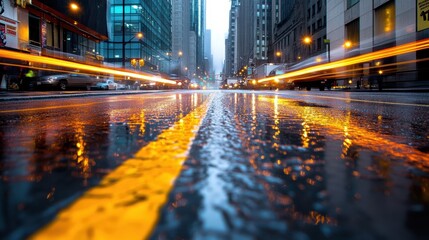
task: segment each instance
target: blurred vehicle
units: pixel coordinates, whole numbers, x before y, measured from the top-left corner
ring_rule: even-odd
[[[104,90],[114,90],[118,89],[118,84],[111,79],[106,79],[100,82],[97,82],[95,86],[92,87],[92,88]]]
[[[88,90],[97,83],[97,79],[87,75],[82,74],[70,73],[63,74],[58,74],[42,76],[36,81],[37,87],[52,87],[57,88],[61,90],[65,90],[71,88],[85,88]]]
[[[190,87],[192,89],[201,89],[200,85],[199,84],[195,82],[191,82]]]

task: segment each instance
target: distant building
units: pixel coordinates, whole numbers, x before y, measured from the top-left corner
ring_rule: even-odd
[[[272,17],[278,16],[278,11],[272,9],[279,9],[274,6],[279,1],[275,0],[257,0],[255,1],[239,1],[237,6],[235,15],[231,15],[235,18],[235,28],[231,25],[231,29],[236,29],[234,33],[230,32],[231,41],[234,41],[234,51],[230,51],[229,54],[235,54],[231,58],[233,61],[233,73],[243,76],[245,71],[251,72],[251,68],[270,61],[270,45],[272,41],[273,33],[273,21],[276,19]]]
[[[172,51],[170,55],[171,56],[170,73],[175,74],[181,77],[184,76],[189,77],[191,62],[194,63],[191,65],[195,66],[195,61],[191,61],[191,56],[195,54],[191,54],[191,45],[190,43],[191,35],[195,35],[195,32],[191,32],[190,17],[190,0],[172,0]]]
[[[237,55],[236,51],[237,45],[237,41],[236,37],[237,33],[237,14],[239,2],[238,0],[231,0],[231,6],[229,16],[229,25],[228,36],[225,43],[225,59],[224,74],[224,78],[232,76],[236,76],[235,75],[237,71]]]
[[[204,72],[204,50],[205,28],[205,12],[206,0],[172,0],[171,2],[173,11],[172,18],[172,41],[171,64],[173,72],[182,76],[196,79],[202,76]]]
[[[191,78],[198,79],[196,78],[201,78],[204,72],[204,42],[206,26],[206,0],[191,0],[190,12],[191,16],[190,15],[191,20],[190,25],[191,23],[191,32],[195,33],[195,38],[194,45],[191,45],[191,51],[195,51],[195,66],[192,61],[189,67]]]

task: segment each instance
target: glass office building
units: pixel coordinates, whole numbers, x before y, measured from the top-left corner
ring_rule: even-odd
[[[118,66],[123,66],[127,68],[133,68],[147,71],[164,72],[168,71],[169,57],[171,50],[171,0],[110,0],[108,6],[108,22],[109,40],[103,43],[102,51],[106,62]],[[138,63],[142,61],[134,61],[144,59],[143,67]],[[137,37],[140,32],[143,37]]]

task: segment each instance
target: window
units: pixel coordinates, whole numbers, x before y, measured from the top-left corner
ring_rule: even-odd
[[[317,3],[317,13],[320,13],[322,8],[322,4],[321,0],[318,0]]]
[[[351,8],[353,6],[358,3],[359,3],[359,0],[347,0],[347,9]]]
[[[322,40],[323,39],[319,38],[317,40],[317,51],[320,51],[322,47]]]
[[[34,44],[35,45],[40,46],[41,41],[40,40],[40,33],[41,35],[40,28],[40,18],[39,18],[35,16],[31,15],[29,17],[29,36],[30,44]]]
[[[322,23],[322,19],[318,19],[317,24],[317,28],[319,29],[323,27]]]
[[[395,36],[395,23],[396,19],[395,15],[395,6],[393,1],[390,2],[385,4],[375,10],[374,19],[374,27],[375,43],[379,43],[393,39]]]
[[[359,46],[360,36],[360,28],[359,19],[357,19],[351,22],[346,25],[346,41],[350,41],[351,43],[352,48],[358,47]]]

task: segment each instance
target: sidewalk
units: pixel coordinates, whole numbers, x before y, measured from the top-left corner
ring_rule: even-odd
[[[96,96],[119,95],[141,94],[150,93],[155,93],[164,91],[166,90],[117,90],[115,91],[0,91],[0,102],[5,101],[12,101],[33,100],[38,99],[61,98],[82,97],[91,96]]]

